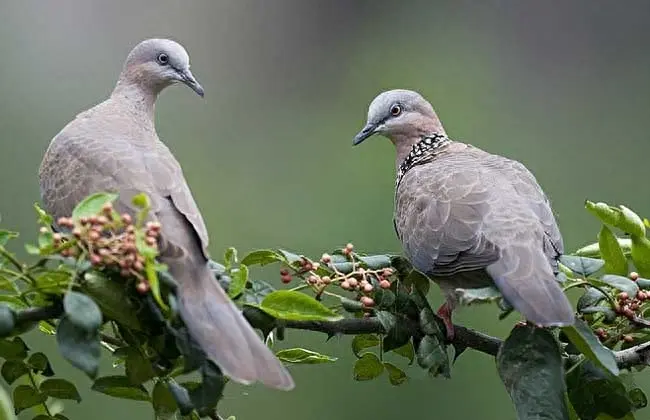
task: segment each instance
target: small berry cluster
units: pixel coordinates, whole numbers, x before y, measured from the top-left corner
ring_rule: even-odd
[[[337,285],[347,291],[357,292],[357,299],[367,310],[375,306],[373,296],[377,288],[388,289],[392,286],[389,279],[394,273],[393,268],[387,268],[376,270],[365,269],[356,262],[353,244],[349,243],[341,251],[353,265],[353,270],[346,274],[340,272],[332,261],[332,257],[328,254],[323,254],[319,262],[315,262],[303,257],[299,268],[294,270],[294,274],[304,280],[306,284],[314,288],[318,296],[324,293],[326,287],[332,284]],[[285,284],[291,283],[293,277],[290,268],[284,268],[280,271],[281,281]],[[332,271],[333,275],[320,275],[316,272],[322,265]]]
[[[145,257],[140,254],[136,245],[137,229],[131,216],[126,213],[120,215],[115,212],[111,203],[107,203],[102,208],[100,214],[87,217],[82,217],[76,222],[70,218],[62,217],[57,220],[58,225],[71,231],[71,239],[60,233],[53,233],[53,240],[55,248],[60,248],[59,253],[65,257],[75,257],[81,255],[85,255],[94,267],[118,271],[122,277],[133,277],[137,279],[137,290],[141,293],[147,293],[150,289],[145,273]],[[148,222],[145,227],[144,242],[150,247],[157,249],[161,226],[159,222]],[[70,246],[61,246],[68,239],[74,240]],[[48,228],[42,227],[41,232],[47,232]]]
[[[640,289],[635,296],[629,296],[627,292],[622,292],[617,295],[617,303],[614,308],[615,312],[619,315],[622,315],[629,319],[633,319],[637,316],[637,312],[645,300],[650,299],[650,294]],[[634,272],[630,272],[629,277],[632,281],[636,281],[639,277],[638,273]]]
[[[650,299],[650,293],[640,289],[635,296],[631,296],[626,292],[620,292],[615,298],[614,310],[617,315],[622,316],[630,320],[633,320],[639,316],[639,310],[644,303]],[[609,339],[612,333],[601,327],[594,331],[596,335],[601,341],[605,341]],[[630,343],[634,341],[634,338],[628,334],[623,334],[620,338],[625,342]],[[635,272],[630,272],[628,278],[633,281],[637,281],[639,278],[639,274]]]

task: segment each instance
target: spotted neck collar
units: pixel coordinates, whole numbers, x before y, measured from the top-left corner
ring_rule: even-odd
[[[415,166],[430,162],[435,158],[438,149],[450,143],[451,141],[446,135],[438,134],[434,134],[423,137],[418,143],[414,144],[410,152],[402,162],[399,167],[396,180],[396,187],[397,187],[406,173]]]

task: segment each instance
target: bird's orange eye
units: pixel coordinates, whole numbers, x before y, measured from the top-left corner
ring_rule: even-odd
[[[392,116],[397,116],[401,114],[402,110],[401,106],[396,104],[391,107],[390,112]]]

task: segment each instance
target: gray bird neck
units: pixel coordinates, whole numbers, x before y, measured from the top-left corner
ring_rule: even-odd
[[[441,153],[451,141],[445,133],[433,134],[420,137],[418,141],[412,142],[407,152],[402,149],[403,157],[401,160],[398,156],[396,186],[397,187],[406,173],[412,168],[419,165],[433,161],[437,155]]]
[[[117,103],[125,111],[131,114],[135,120],[144,125],[150,125],[153,129],[155,109],[155,103],[158,95],[157,91],[141,84],[120,79],[116,85],[111,95],[111,100]]]

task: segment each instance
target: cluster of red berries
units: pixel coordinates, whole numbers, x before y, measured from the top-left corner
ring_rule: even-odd
[[[358,292],[357,298],[365,308],[374,308],[375,302],[372,296],[375,290],[373,284],[368,280],[371,276],[377,279],[378,286],[383,289],[388,289],[392,286],[389,277],[394,274],[393,268],[387,268],[380,270],[366,270],[361,267],[357,267],[353,272],[346,274],[338,272],[334,266],[329,266],[332,261],[330,254],[322,254],[320,262],[312,262],[305,258],[301,261],[301,265],[296,274],[302,277],[307,274],[306,281],[310,285],[318,287],[322,290],[327,286],[331,284],[337,284],[344,290]],[[327,265],[335,271],[335,276],[333,278],[329,276],[320,276],[315,273],[321,264]],[[291,283],[293,277],[288,268],[284,268],[280,271],[281,281],[285,284]],[[352,258],[354,248],[353,244],[349,243],[340,251],[347,256]]]
[[[140,254],[136,245],[136,227],[131,216],[126,213],[119,215],[115,212],[111,203],[107,203],[103,206],[100,214],[88,217],[82,217],[76,223],[70,218],[62,217],[57,220],[58,225],[71,230],[72,235],[76,241],[75,245],[70,247],[64,247],[59,251],[62,256],[71,257],[77,256],[82,252],[86,253],[91,264],[95,267],[101,267],[118,271],[122,277],[134,277],[138,279],[137,290],[141,293],[147,293],[150,288],[144,272],[145,266],[145,258]],[[148,222],[145,227],[144,241],[150,247],[157,248],[161,227],[159,222]],[[64,235],[55,232],[53,239],[56,248],[64,242]]]
[[[632,320],[637,317],[637,312],[641,306],[645,301],[650,300],[650,293],[640,289],[635,296],[631,296],[626,292],[619,293],[616,297],[616,302],[614,309],[617,315],[624,316],[629,319]],[[604,328],[597,328],[594,332],[601,341],[604,341],[608,339],[610,335]],[[630,343],[634,341],[634,339],[631,335],[625,334],[620,338],[625,342]],[[628,278],[633,281],[638,280],[639,274],[635,272],[630,272]]]

